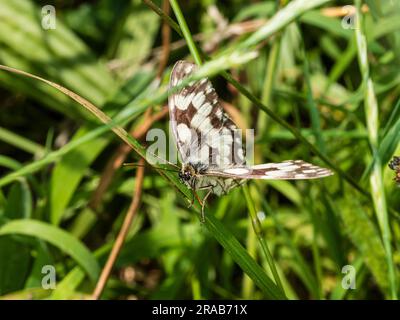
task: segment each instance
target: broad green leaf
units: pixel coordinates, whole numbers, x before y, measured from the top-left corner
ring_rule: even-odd
[[[9,236],[0,237],[0,295],[6,294],[15,291],[22,289],[29,271],[31,262],[30,248],[25,244],[16,240]]]
[[[32,197],[31,192],[27,183],[25,179],[21,179],[15,183],[11,186],[10,190],[7,196],[7,204],[4,210],[4,215],[10,219],[15,219],[30,218],[32,213]]]
[[[80,212],[74,220],[73,223],[69,229],[70,233],[77,238],[82,239],[91,229],[98,220],[98,217],[95,212],[88,207],[86,207]]]
[[[49,265],[54,265],[54,262],[52,258],[47,245],[44,241],[38,240],[36,245],[34,257],[34,261],[28,278],[25,284],[25,288],[34,288],[42,286],[42,280],[44,276],[42,272],[44,266]]]
[[[57,300],[64,300],[69,299],[75,294],[75,290],[84,279],[85,275],[84,271],[79,267],[76,267],[68,273],[57,286],[55,290],[51,293],[50,299]]]
[[[18,234],[36,237],[50,243],[58,248],[65,253],[69,255],[84,269],[91,280],[96,280],[99,273],[99,267],[97,262],[90,251],[78,240],[63,230],[43,222],[25,219],[23,220],[14,220],[5,224],[0,227],[0,235]]]
[[[64,211],[73,194],[82,178],[88,167],[105,147],[109,143],[108,139],[100,137],[82,145],[64,156],[60,162],[55,167],[51,178],[50,205],[50,220],[52,224],[57,225],[61,222]],[[74,137],[74,139],[78,139],[89,131],[83,127]]]

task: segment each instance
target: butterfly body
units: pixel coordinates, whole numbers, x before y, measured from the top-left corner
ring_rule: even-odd
[[[168,100],[172,132],[175,139],[182,166],[179,176],[182,182],[189,188],[193,190],[208,190],[206,197],[211,193],[218,195],[226,194],[233,188],[250,179],[283,179],[287,180],[310,179],[325,177],[333,174],[330,170],[316,166],[300,160],[289,160],[278,163],[269,163],[253,166],[246,166],[245,151],[242,145],[242,137],[241,132],[225,112],[211,83],[207,78],[199,81],[193,81],[179,91],[170,95]],[[178,61],[171,72],[170,88],[179,85],[183,79],[195,72],[197,68],[194,64],[184,61]]]
[[[234,187],[244,182],[244,179],[239,179],[223,178],[215,176],[209,175],[210,171],[208,165],[200,162],[194,163],[188,163],[182,165],[182,169],[179,175],[180,180],[189,188],[193,190],[210,190],[214,194],[218,196],[226,194]]]

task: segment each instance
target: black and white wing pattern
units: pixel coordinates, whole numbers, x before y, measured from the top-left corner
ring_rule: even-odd
[[[394,180],[395,180],[398,186],[400,186],[400,157],[398,156],[394,156],[392,160],[390,161],[388,165],[391,170],[395,171],[395,176]]]
[[[208,79],[203,79],[190,83],[179,91],[169,96],[169,106],[171,126],[183,166],[180,176],[189,188],[196,190],[201,189],[207,189],[218,195],[225,194],[231,189],[248,179],[282,179],[289,180],[322,178],[334,174],[329,170],[298,160],[289,160],[279,163],[270,163],[253,166],[246,166],[244,150],[242,144],[241,132],[223,110],[216,93]],[[182,80],[195,72],[197,67],[193,64],[185,61],[178,61],[172,70],[170,82],[170,88],[179,85]]]
[[[210,167],[228,167],[245,164],[245,156],[242,144],[241,132],[223,110],[216,93],[211,83],[207,78],[194,82],[185,87],[180,91],[169,96],[169,105],[171,128],[176,140],[179,153],[181,157],[182,163],[198,163],[206,164]],[[178,61],[175,65],[171,74],[170,84],[170,88],[176,86],[186,77],[192,74],[198,68],[194,64],[184,61]]]
[[[286,180],[315,179],[329,176],[333,174],[329,169],[322,168],[303,161],[304,160],[288,160],[278,163],[270,163],[251,166],[236,167],[219,170],[210,170],[206,173],[214,176],[230,178],[233,174],[239,179],[245,179]]]

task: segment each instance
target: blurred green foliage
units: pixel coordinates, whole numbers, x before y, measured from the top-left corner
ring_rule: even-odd
[[[289,298],[294,299],[397,299],[399,285],[400,191],[393,180],[394,174],[386,165],[392,156],[400,153],[400,3],[396,1],[307,1],[307,6],[299,1],[179,1],[180,8],[196,46],[209,56],[211,62],[222,61],[231,53],[258,50],[257,58],[229,70],[244,88],[236,88],[220,76],[212,78],[219,96],[237,108],[245,125],[256,130],[255,162],[275,162],[297,158],[326,166],[324,157],[341,169],[334,176],[318,181],[250,181],[247,202],[238,188],[225,197],[209,199],[206,224],[200,224],[196,212],[188,207],[177,178],[167,179],[152,169],[146,168],[141,205],[102,297],[106,299],[237,299]],[[132,200],[135,170],[119,168],[99,202],[93,205],[93,196],[108,163],[123,143],[109,131],[82,141],[101,126],[94,116],[61,92],[39,81],[0,70],[0,299],[67,299],[89,297]],[[123,126],[128,132],[143,122],[145,109],[151,107],[157,113],[163,106],[154,97],[164,97],[171,67],[178,59],[193,59],[196,49],[189,50],[183,37],[175,30],[171,31],[170,54],[161,81],[162,96],[154,85],[162,53],[162,19],[140,0],[54,1],[57,29],[45,30],[42,26],[44,1],[22,0],[0,0],[0,63],[35,74],[62,85],[90,101],[112,118],[129,111],[133,120]],[[42,288],[43,269],[45,265],[55,266],[57,285],[53,291]],[[342,267],[351,264],[356,272],[356,289],[344,289]],[[265,244],[269,248],[284,289],[284,295],[274,283],[274,276],[263,250]],[[308,144],[294,136],[282,122],[289,124],[315,147],[318,153],[312,152]],[[259,233],[255,233],[249,213],[253,207],[261,222]],[[358,20],[341,9],[348,4],[358,6]],[[257,99],[278,116],[273,120],[255,103]],[[152,125],[167,131],[168,121],[164,117]],[[132,151],[126,161],[137,162],[138,156]],[[230,66],[216,66],[222,70]]]

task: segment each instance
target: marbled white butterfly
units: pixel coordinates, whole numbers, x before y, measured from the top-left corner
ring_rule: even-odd
[[[313,165],[300,160],[289,160],[278,163],[269,163],[252,166],[246,166],[245,158],[240,131],[224,111],[218,100],[218,97],[211,83],[207,78],[190,83],[179,91],[169,96],[169,110],[171,127],[182,163],[182,167],[179,176],[182,182],[186,184],[195,194],[196,190],[209,190],[202,202],[202,214],[204,219],[204,206],[206,198],[212,193],[219,195],[226,194],[233,188],[250,179],[312,179],[325,177],[334,174],[330,170]],[[169,88],[176,86],[184,79],[196,71],[196,65],[185,61],[178,61],[172,70]]]
[[[395,177],[394,179],[399,186],[400,186],[400,157],[398,156],[394,156],[392,160],[388,163],[389,168],[395,171]]]

